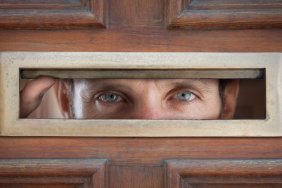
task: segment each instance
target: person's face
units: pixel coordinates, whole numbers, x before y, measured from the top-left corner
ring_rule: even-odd
[[[73,80],[72,95],[70,100],[73,118],[100,119],[217,119],[221,117],[222,110],[222,101],[219,92],[219,81],[215,79],[108,79],[94,80],[79,79]]]

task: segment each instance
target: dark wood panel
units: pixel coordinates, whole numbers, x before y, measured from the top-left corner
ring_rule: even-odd
[[[66,184],[76,186],[99,188],[105,187],[107,182],[107,175],[106,168],[107,160],[101,159],[2,159],[0,162],[0,188],[8,184],[9,185],[14,186],[18,184],[20,185],[29,184],[37,184],[41,186],[53,184],[55,185]]]
[[[0,31],[0,51],[144,51],[148,52],[153,51],[160,52],[164,51],[179,52],[247,52],[278,52],[282,51],[282,30],[253,30],[231,31],[200,31],[174,30],[168,31],[160,27],[138,28],[114,28],[102,30],[90,30],[62,31]]]
[[[67,29],[71,28],[92,27],[105,27],[106,15],[106,0],[84,0],[78,1],[79,0],[60,1],[51,1],[48,3],[44,3],[40,0],[37,1],[33,0],[27,0],[23,1],[14,1],[10,2],[8,1],[0,2],[0,29]]]
[[[196,0],[192,1],[178,0],[52,0],[48,1],[40,0],[1,0],[0,8],[0,51],[109,51],[176,52],[282,52],[282,30],[277,29],[261,30],[222,30],[212,31],[176,29],[166,30],[165,16],[177,16],[166,13],[166,2],[183,3],[181,7],[175,7],[171,4],[172,11],[181,10],[184,16],[193,13],[203,12],[198,16],[207,20],[194,24],[193,28],[207,29],[214,28],[269,28],[280,27],[281,22],[276,20],[281,17],[281,13],[276,11],[281,10],[281,1],[269,0],[256,1],[252,0],[241,1],[229,0]],[[231,159],[282,158],[282,138],[100,138],[20,137],[0,137],[0,161],[14,161],[15,166],[11,165],[5,172],[0,173],[0,187],[34,188],[43,187],[57,188],[78,187],[89,180],[91,174],[100,175],[96,187],[124,188],[164,188],[164,160],[171,159],[197,158],[202,159],[216,159],[227,158]],[[85,165],[69,162],[73,158],[87,159],[88,158],[109,159],[109,170],[102,164],[101,168],[94,172],[91,164]],[[220,184],[213,183],[209,184],[209,177],[194,177],[193,187],[215,187]],[[262,183],[267,180],[278,181],[274,176],[261,178],[260,187],[276,187],[272,184]],[[230,183],[223,177],[225,187],[243,187],[239,181]],[[68,168],[60,167],[55,167],[54,158],[60,158]],[[68,29],[64,30],[11,30],[14,29]],[[183,187],[190,181],[183,176]],[[179,22],[181,27],[187,23],[180,18]],[[234,9],[242,9],[234,14],[230,15]],[[52,165],[45,164],[41,161],[51,161]],[[233,20],[233,22],[226,24],[226,18]],[[235,22],[240,18],[247,23]],[[81,28],[85,28],[80,30],[72,30],[68,28]],[[107,27],[107,29],[97,29],[92,27]],[[190,18],[197,21],[195,14]],[[209,14],[211,12],[215,13],[214,17]],[[25,161],[20,164],[15,161]],[[104,175],[108,172],[109,178]],[[202,17],[206,15],[210,16],[208,18]],[[31,162],[37,161],[37,165]],[[245,181],[251,182],[249,178]],[[253,17],[253,13],[258,16]],[[218,181],[222,181],[219,176]],[[247,11],[246,15],[243,10]]]
[[[164,30],[166,28],[164,27],[163,26],[163,14],[164,0],[121,0],[115,1],[117,0],[111,0],[109,3],[109,25],[112,25],[125,27],[129,25],[140,26],[162,26]]]
[[[231,184],[225,184],[221,183],[217,184],[216,183],[212,184],[203,184],[199,183],[201,184],[195,184],[189,185],[191,184],[183,185],[183,188],[216,188],[281,188],[281,184],[275,184],[271,183],[267,184],[268,183],[256,184],[258,183],[250,184],[243,183]]]
[[[14,137],[2,137],[0,140],[0,158],[4,159],[9,158],[96,158],[106,158],[110,160],[111,164],[120,165],[159,165],[163,163],[163,160],[173,158],[250,158],[282,158],[282,138],[78,138],[68,138],[24,137],[20,138]]]
[[[205,0],[168,0],[166,6],[166,22],[167,28],[175,28],[198,29],[242,29],[265,28],[282,28],[282,0],[264,0],[260,1],[244,0],[215,0],[211,1]]]
[[[162,166],[145,166],[141,165],[137,166],[132,166],[112,165],[109,170],[109,175],[110,179],[109,188],[158,188],[162,188],[164,187],[163,182],[164,171]]]
[[[76,8],[81,8],[82,5],[80,0],[53,0],[49,1],[43,0],[20,0],[22,1],[16,0],[1,0],[0,3],[0,8],[3,9],[54,9]]]
[[[282,186],[282,159],[261,159],[245,160],[247,159],[235,160],[230,159],[228,160],[221,159],[213,160],[209,159],[209,160],[194,159],[180,160],[177,159],[173,160],[166,160],[166,179],[165,188],[188,188],[215,187],[219,188],[224,187],[224,188],[229,187],[257,187],[277,187]]]
[[[79,187],[75,185],[61,184],[55,184],[41,186],[43,185],[41,184],[42,185],[38,184],[0,184],[0,188],[75,188]]]

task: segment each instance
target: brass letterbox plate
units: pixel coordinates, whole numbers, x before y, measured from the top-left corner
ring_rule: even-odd
[[[282,102],[282,57],[281,53],[115,53],[103,52],[99,53],[85,52],[4,52],[0,54],[0,132],[1,136],[75,136],[118,137],[217,137],[223,136],[242,137],[270,136],[275,137],[282,136],[282,114],[281,110]],[[106,77],[114,74],[114,70],[123,70],[118,77],[128,76],[133,78],[136,73],[141,72],[138,77],[142,78],[148,76],[158,78],[158,72],[166,71],[170,71],[170,78],[177,78],[186,74],[185,71],[192,71],[192,77],[223,78],[258,78],[261,74],[261,70],[264,70],[266,85],[266,119],[242,120],[151,120],[125,119],[121,120],[113,119],[106,120],[96,119],[89,119],[85,120],[77,119],[19,119],[19,83],[20,75],[34,77],[41,74],[53,74],[58,75],[58,71],[65,73],[60,76],[65,78],[69,75],[77,76],[90,74],[86,77]],[[202,72],[199,75],[196,71]],[[182,70],[182,75],[178,72]],[[89,72],[93,69],[94,73]],[[76,69],[77,73],[73,74]]]

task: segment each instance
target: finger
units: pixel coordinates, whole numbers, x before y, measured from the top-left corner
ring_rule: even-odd
[[[30,113],[34,111],[40,104],[44,95],[48,89],[54,85],[55,81],[55,79],[50,77],[39,77],[27,83],[23,90],[21,91],[20,96],[20,117],[23,118],[27,117]]]

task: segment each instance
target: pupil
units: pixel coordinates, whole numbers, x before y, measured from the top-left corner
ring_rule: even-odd
[[[106,97],[108,101],[112,102],[116,100],[116,95],[112,94],[108,94]]]
[[[180,93],[179,96],[180,99],[183,100],[189,100],[190,98],[190,93]]]
[[[187,93],[182,93],[182,97],[186,99],[189,97]]]

